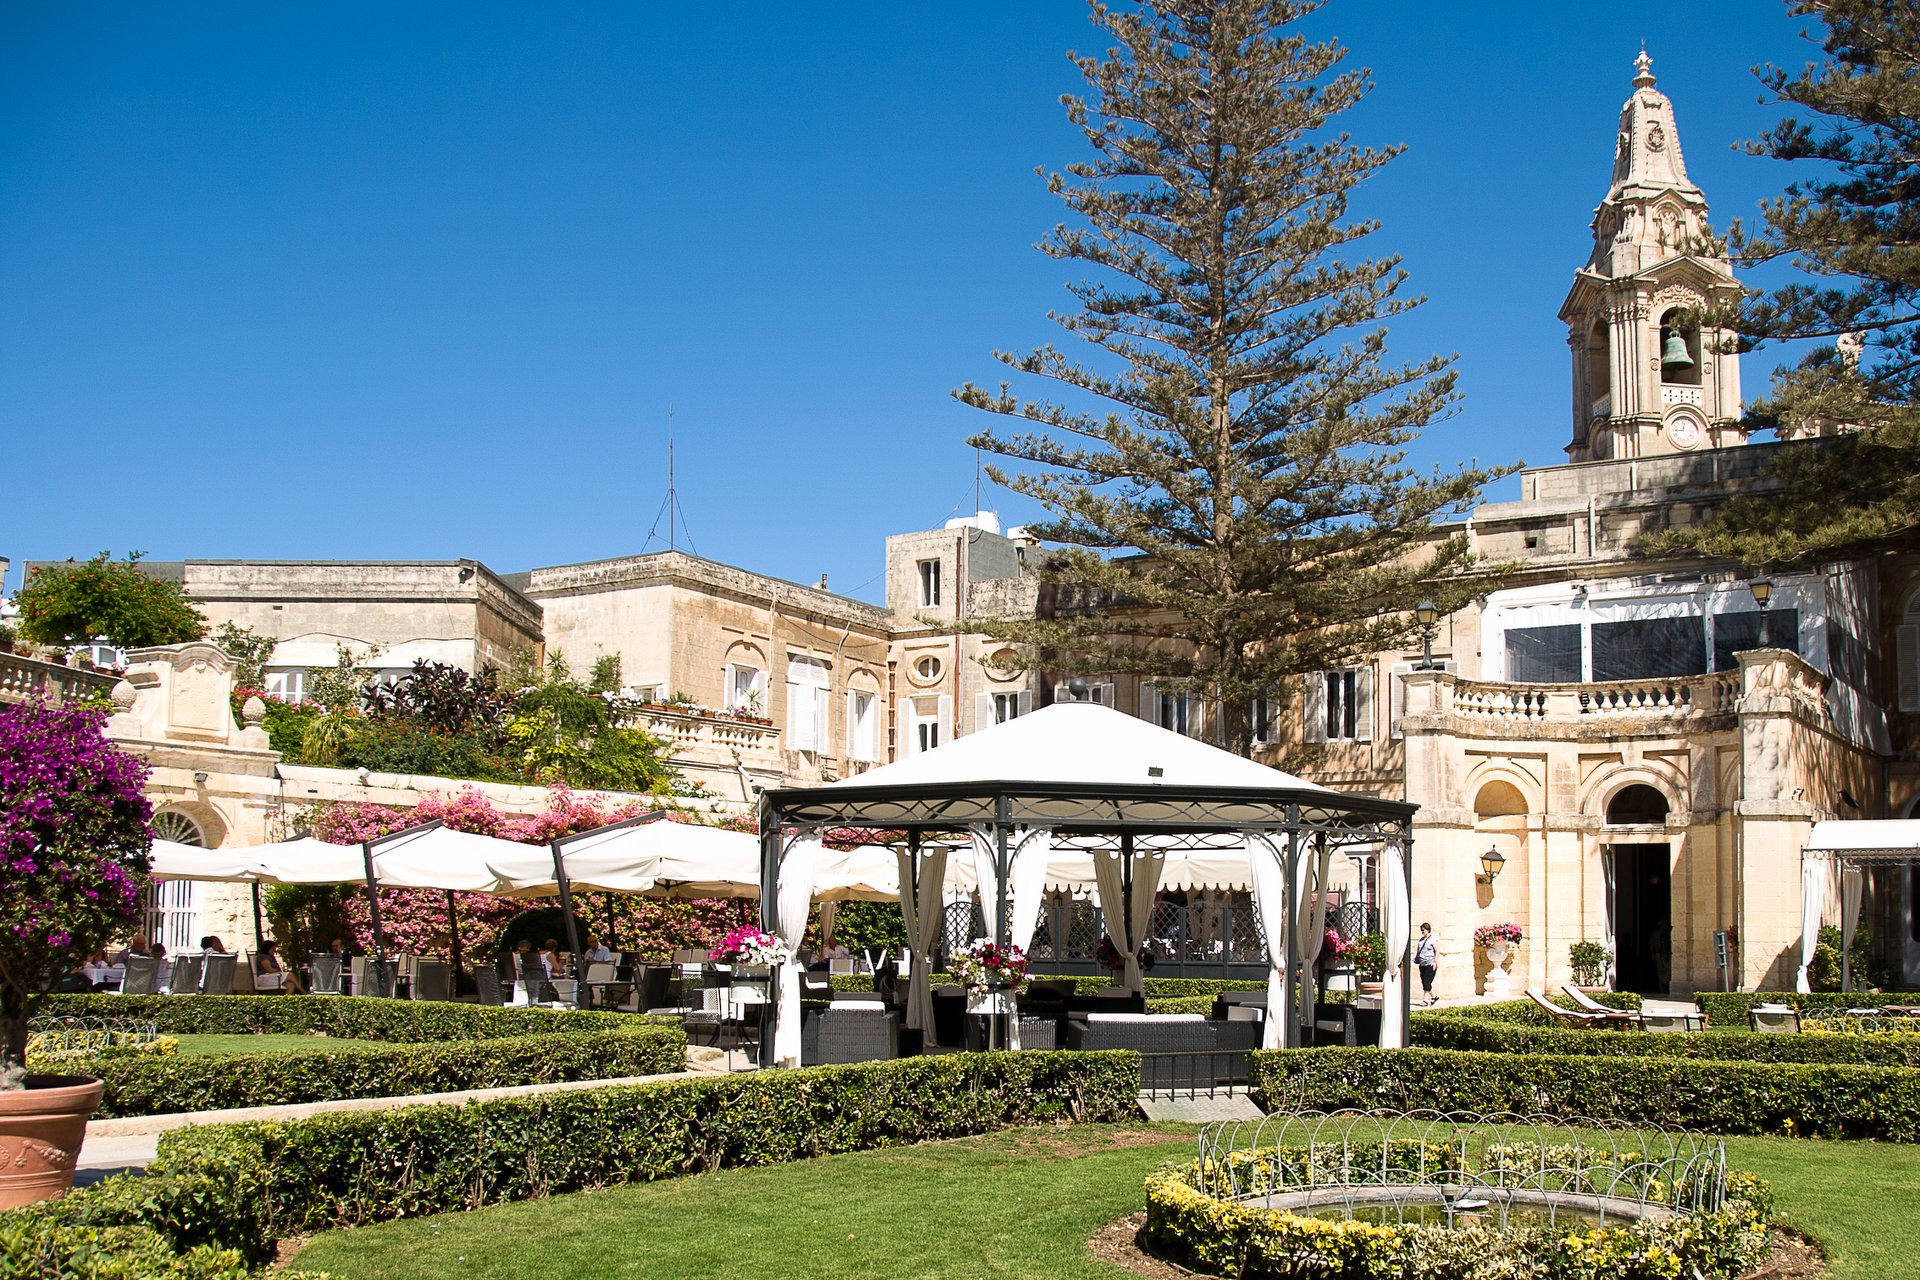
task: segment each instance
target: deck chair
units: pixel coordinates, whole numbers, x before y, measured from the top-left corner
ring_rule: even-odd
[[[169,993],[177,995],[191,995],[199,993],[205,956],[199,951],[179,954],[174,958],[169,985]]]
[[[201,995],[232,995],[236,969],[237,957],[231,954],[211,953],[206,956],[201,979]]]
[[[134,955],[127,958],[121,990],[124,995],[151,995],[156,994],[157,962],[153,957]]]
[[[1760,1004],[1751,1007],[1748,1012],[1749,1028],[1755,1032],[1779,1034],[1797,1034],[1801,1031],[1800,1012],[1797,1008],[1781,1005]]]
[[[421,958],[416,961],[410,991],[411,999],[418,1001],[449,1001],[452,997],[452,967],[447,962],[431,959]]]
[[[343,971],[342,957],[329,952],[312,952],[309,961],[313,979],[311,991],[314,995],[340,995]]]
[[[1536,989],[1529,988],[1526,992],[1527,997],[1540,1009],[1550,1015],[1557,1026],[1595,1027],[1609,1022],[1616,1022],[1620,1019],[1579,1010],[1570,1010],[1551,1001]]]
[[[506,1004],[497,968],[490,964],[476,966],[473,972],[478,996],[478,1003],[486,1006],[499,1007]]]
[[[536,956],[521,956],[516,958],[520,985],[524,988],[528,1005],[540,1005],[553,1003],[557,998],[557,994],[547,974],[545,967]]]

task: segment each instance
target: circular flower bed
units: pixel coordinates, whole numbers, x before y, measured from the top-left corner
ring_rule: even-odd
[[[1623,1280],[1632,1277],[1699,1277],[1722,1280],[1749,1272],[1766,1256],[1770,1193],[1767,1183],[1726,1169],[1723,1143],[1699,1134],[1623,1129],[1586,1121],[1568,1128],[1528,1117],[1345,1112],[1274,1115],[1255,1126],[1232,1124],[1203,1129],[1198,1161],[1150,1177],[1145,1241],[1158,1253],[1206,1272],[1239,1277],[1306,1278],[1397,1276],[1417,1280],[1460,1280],[1487,1275]]]

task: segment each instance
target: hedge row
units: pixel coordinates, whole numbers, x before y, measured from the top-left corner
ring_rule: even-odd
[[[500,1007],[448,1002],[326,996],[123,996],[107,994],[69,994],[52,996],[40,1009],[44,1014],[152,1021],[162,1034],[313,1034],[396,1043],[497,1039],[515,1035],[600,1032],[670,1020],[612,1012]]]
[[[1725,1026],[1748,1026],[1748,1010],[1762,1003],[1785,1005],[1810,1013],[1837,1013],[1854,1007],[1871,1007],[1879,1003],[1878,997],[1869,993],[1818,992],[1814,993],[1784,992],[1701,992],[1696,994],[1696,1002],[1713,1024]]]
[[[1531,1054],[1685,1058],[1733,1061],[1853,1064],[1920,1068],[1920,1036],[1872,1036],[1842,1033],[1787,1035],[1734,1031],[1706,1033],[1648,1033],[1632,1029],[1572,1028],[1476,1018],[1473,1008],[1415,1014],[1410,1025],[1410,1042],[1417,1046],[1445,1049]]]
[[[1153,1014],[1199,1014],[1206,1016],[1211,1014],[1215,1001],[1214,996],[1186,996],[1182,997],[1150,997],[1145,1001],[1146,1011]]]
[[[1873,1066],[1707,1061],[1680,1058],[1532,1055],[1429,1049],[1328,1048],[1254,1054],[1252,1071],[1255,1100],[1265,1109],[1374,1109],[1536,1113],[1570,1120],[1595,1117],[1630,1123],[1660,1124],[1726,1134],[1773,1134],[1920,1143],[1920,1069]]]
[[[1248,990],[1265,990],[1265,978],[1243,979],[1219,979],[1145,976],[1143,980],[1143,994],[1150,998],[1182,998],[1214,995],[1223,991]],[[1052,975],[1034,972],[1033,978],[1043,980],[1070,980],[1074,982],[1076,995],[1092,995],[1114,983],[1104,975]],[[873,989],[873,978],[868,974],[832,975],[831,981],[835,991],[848,992],[869,991]],[[952,982],[951,975],[936,973],[930,976],[930,982],[935,988]]]
[[[103,1056],[72,1068],[105,1081],[99,1117],[122,1117],[345,1099],[391,1097],[565,1081],[609,1079],[672,1073],[685,1068],[686,1037],[680,1030],[657,1025],[626,1029],[532,1035],[497,1039],[248,1055],[165,1056],[137,1054]]]
[[[1012,1126],[1067,1121],[1116,1121],[1136,1117],[1140,1059],[1133,1053],[1028,1052],[951,1055],[516,1097],[458,1106],[423,1106],[319,1116],[294,1122],[194,1127],[165,1133],[145,1177],[118,1176],[18,1214],[42,1234],[56,1228],[147,1227],[165,1234],[175,1248],[235,1249],[256,1265],[270,1259],[279,1240],[320,1229],[522,1200],[622,1183],[981,1133]]]

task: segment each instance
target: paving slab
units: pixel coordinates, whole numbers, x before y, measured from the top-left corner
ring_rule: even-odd
[[[1237,1092],[1195,1097],[1147,1093],[1140,1095],[1140,1107],[1150,1121],[1160,1122],[1201,1123],[1237,1120],[1259,1120],[1265,1115],[1245,1093]]]

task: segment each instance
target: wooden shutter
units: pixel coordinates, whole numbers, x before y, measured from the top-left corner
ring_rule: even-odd
[[[1903,712],[1920,711],[1920,624],[1908,623],[1896,627],[1898,709]]]
[[[1375,668],[1370,664],[1357,669],[1354,680],[1355,700],[1354,722],[1355,728],[1355,741],[1371,741],[1373,737],[1373,703]]]
[[[943,745],[951,740],[953,736],[954,706],[952,695],[943,694],[938,697],[937,723],[939,727],[938,744]]]
[[[1150,680],[1140,682],[1138,697],[1138,717],[1156,726],[1160,724],[1160,704],[1156,683]]]
[[[1303,739],[1307,742],[1327,742],[1327,672],[1311,672],[1305,676],[1305,694],[1303,700]]]
[[[974,700],[974,731],[985,729],[995,723],[994,702],[992,693],[978,693]]]
[[[1033,710],[1033,691],[1029,689],[1023,689],[1018,692],[1016,702],[1018,715],[1027,715]]]

